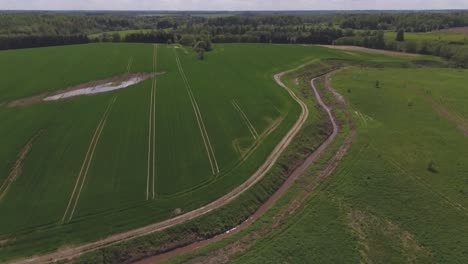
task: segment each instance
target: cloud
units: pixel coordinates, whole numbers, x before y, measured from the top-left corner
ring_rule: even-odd
[[[468,0],[331,0],[327,1],[323,0],[217,0],[0,0],[0,9],[39,10],[360,10],[383,9],[468,9]]]

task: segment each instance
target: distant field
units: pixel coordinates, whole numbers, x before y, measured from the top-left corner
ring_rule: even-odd
[[[441,30],[441,32],[448,32],[457,33],[468,34],[468,27],[455,27],[457,28],[452,28]]]
[[[464,263],[468,261],[466,250],[468,243],[468,185],[466,181],[468,174],[468,164],[464,161],[468,154],[467,133],[463,129],[468,123],[468,71],[452,69],[405,69],[392,67],[383,69],[352,68],[337,74],[333,79],[333,85],[350,102],[353,117],[358,126],[358,136],[348,155],[340,164],[335,172],[295,215],[280,228],[262,239],[251,250],[237,256],[231,263],[341,263],[345,262],[390,263]],[[376,88],[377,79],[381,84]]]
[[[107,32],[92,34],[88,35],[89,38],[94,39],[95,39],[105,34],[113,35],[113,34],[117,33],[123,38],[130,34],[139,33],[148,33],[154,30],[152,29],[141,29],[137,30],[132,30],[114,31]]]
[[[86,45],[7,51],[0,52],[0,70],[4,73],[0,90],[0,116],[3,128],[0,132],[0,181],[2,185],[0,205],[0,239],[3,245],[0,249],[0,261],[15,257],[49,251],[65,245],[76,244],[165,219],[201,206],[219,197],[247,179],[266,158],[276,144],[296,120],[300,109],[286,92],[275,84],[272,78],[273,74],[314,59],[358,56],[318,47],[278,45],[217,45],[204,61],[197,60],[197,54],[167,45],[133,44],[91,44]],[[57,90],[93,80],[99,80],[129,72],[154,72],[166,72],[156,78],[126,89],[96,96],[77,97],[62,101],[34,104],[26,107],[12,108],[6,106],[10,101]],[[21,164],[19,172],[11,182],[10,176],[19,159]]]
[[[434,41],[455,42],[464,42],[468,44],[468,32],[457,32],[447,31],[449,32],[441,31],[437,31],[433,32],[421,33],[405,32],[405,40],[421,40]],[[396,32],[386,32],[384,37],[390,40],[396,40]]]

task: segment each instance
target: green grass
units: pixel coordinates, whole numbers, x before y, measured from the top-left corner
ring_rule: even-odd
[[[468,142],[457,126],[437,113],[426,97],[431,97],[455,114],[467,120],[467,107],[468,91],[464,83],[468,82],[466,70],[420,68],[416,69],[386,68],[381,69],[351,68],[333,77],[333,84],[350,102],[354,118],[358,125],[357,138],[345,159],[340,164],[334,173],[308,201],[304,207],[281,227],[255,244],[253,249],[237,256],[232,263],[256,263],[307,262],[328,263],[345,262],[398,263],[464,263],[468,261],[466,253],[468,225],[468,185],[466,181],[468,166],[464,160],[468,153]],[[428,171],[428,165],[431,160],[435,162],[437,172]],[[376,80],[380,81],[380,88],[375,87]]]
[[[439,32],[435,31],[437,32],[418,33],[408,32],[405,33],[405,40],[424,41],[433,41],[454,42],[464,42],[466,45],[468,42],[468,34],[449,32]],[[396,32],[386,32],[385,34],[385,38],[389,40],[395,40],[396,38]]]
[[[0,131],[0,182],[7,177],[20,150],[39,131],[44,131],[35,142],[24,163],[21,175],[17,178],[0,204],[0,240],[9,240],[0,250],[0,260],[45,252],[67,245],[81,243],[172,217],[176,209],[186,212],[212,201],[247,179],[263,161],[297,118],[299,109],[286,92],[276,85],[272,79],[273,74],[316,58],[336,58],[357,57],[324,48],[281,45],[217,45],[214,51],[209,53],[205,61],[199,61],[195,53],[186,54],[172,46],[160,45],[158,51],[158,69],[167,73],[157,78],[156,113],[156,200],[146,201],[147,154],[148,148],[148,116],[151,80],[130,88],[96,96],[78,97],[58,102],[39,103],[23,108],[10,108],[3,104],[0,108],[2,127]],[[105,79],[126,72],[129,59],[134,58],[130,72],[152,72],[153,45],[137,44],[91,44],[87,45],[8,51],[0,52],[0,69],[4,73],[0,90],[0,102],[6,103],[12,100],[54,91],[93,80]],[[115,96],[116,100],[99,141],[72,221],[61,224],[62,219],[93,134],[108,104]],[[175,53],[179,56],[184,70],[200,109],[221,170],[220,175],[212,175],[203,142],[189,98],[175,61]],[[247,160],[242,163],[236,142],[244,149],[254,144],[248,129],[231,103],[235,99],[260,134],[277,120],[283,120],[280,126],[266,138]],[[367,55],[358,55],[364,61]]]

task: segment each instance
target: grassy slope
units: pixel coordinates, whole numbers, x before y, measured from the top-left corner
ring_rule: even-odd
[[[421,95],[420,91],[429,89],[443,102],[449,102],[454,90],[457,94],[457,101],[466,101],[468,92],[463,85],[466,81],[466,72],[448,69],[353,69],[336,76],[333,82],[337,89],[347,97],[355,110],[354,117],[359,124],[357,140],[351,149],[347,159],[343,160],[334,174],[310,200],[302,212],[295,216],[282,228],[256,245],[255,249],[238,258],[234,263],[317,262],[321,263],[356,262],[359,257],[363,262],[386,263],[400,263],[404,262],[423,263],[465,263],[467,259],[466,250],[468,241],[465,235],[468,230],[467,217],[467,164],[461,160],[468,155],[466,139],[456,127],[439,116]],[[466,104],[446,105],[466,118]],[[432,173],[427,170],[429,160],[434,160],[439,173]],[[375,80],[381,81],[381,88],[375,88]]]
[[[159,52],[159,68],[168,72],[158,79],[157,136],[163,143],[157,145],[157,153],[163,153],[158,160],[158,183],[156,187],[161,197],[153,202],[145,202],[149,88],[152,82],[148,81],[133,88],[91,97],[81,97],[60,102],[36,104],[28,107],[11,109],[4,106],[0,109],[4,129],[0,130],[2,145],[0,169],[1,179],[5,178],[21,147],[41,129],[46,130],[34,143],[33,148],[25,161],[22,175],[15,181],[6,197],[0,204],[0,239],[16,238],[0,249],[0,259],[48,251],[66,244],[83,242],[169,217],[177,207],[186,212],[218,197],[244,180],[266,156],[295,120],[298,109],[285,92],[277,87],[272,80],[272,75],[282,69],[287,69],[313,58],[342,56],[340,52],[320,48],[273,45],[219,45],[204,62],[197,61],[195,54],[178,52],[187,76],[196,96],[221,166],[227,171],[207,186],[191,191],[187,189],[204,181],[206,164],[201,164],[200,136],[177,69],[173,49],[161,45]],[[135,44],[86,45],[1,52],[0,66],[5,74],[0,96],[2,102],[59,89],[91,80],[107,78],[125,72],[129,58],[134,56],[132,72],[152,71],[152,46]],[[231,142],[238,137],[248,137],[249,133],[230,104],[233,97],[237,100],[260,133],[280,115],[286,117],[279,128],[268,138],[249,160],[235,170],[231,170],[236,158]],[[73,221],[63,226],[60,222],[94,131],[109,102],[115,95],[117,98],[97,148]],[[192,166],[188,168],[180,167],[179,159]],[[178,139],[176,146],[165,136]],[[197,176],[191,173],[199,168],[201,172]],[[172,156],[164,155],[176,149]],[[187,129],[194,137],[187,136]],[[173,177],[172,171],[179,172]]]

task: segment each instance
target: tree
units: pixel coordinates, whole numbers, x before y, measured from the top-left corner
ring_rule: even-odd
[[[399,29],[397,33],[396,40],[396,41],[403,42],[405,39],[405,33],[404,29]]]
[[[195,44],[194,48],[197,53],[200,60],[204,60],[205,56],[205,52],[208,50],[207,43],[203,41],[199,41]]]
[[[191,35],[183,35],[179,42],[181,45],[186,46],[193,46],[195,42],[195,40],[193,36]]]
[[[112,37],[112,42],[120,42],[121,40],[121,35],[118,33],[114,33]]]
[[[205,50],[204,49],[200,49],[198,52],[198,57],[200,60],[204,60],[205,56]]]

